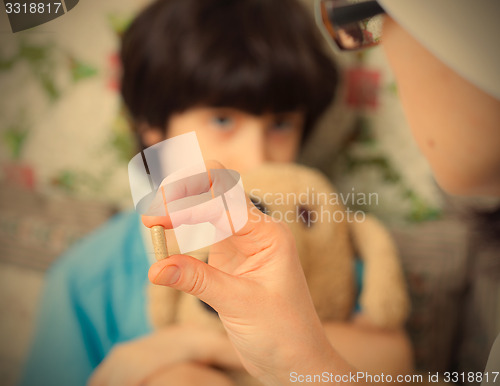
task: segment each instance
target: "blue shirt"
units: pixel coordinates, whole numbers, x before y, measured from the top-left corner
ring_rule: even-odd
[[[42,298],[34,341],[21,380],[21,385],[38,386],[72,386],[85,385],[92,372],[110,350],[114,344],[136,338],[153,331],[147,319],[146,298],[147,273],[150,266],[140,231],[140,221],[138,215],[134,212],[118,215],[69,250],[48,272]]]

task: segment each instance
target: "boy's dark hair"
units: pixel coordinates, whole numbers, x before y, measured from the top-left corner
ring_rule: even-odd
[[[333,62],[325,52],[315,25],[307,10],[296,0],[158,0],[144,10],[132,23],[123,36],[121,55],[123,70],[121,90],[124,101],[134,122],[163,129],[171,115],[195,106],[232,107],[254,114],[287,112],[300,109],[307,113],[303,139],[307,138],[315,121],[324,111],[333,97],[338,82],[338,72]]]

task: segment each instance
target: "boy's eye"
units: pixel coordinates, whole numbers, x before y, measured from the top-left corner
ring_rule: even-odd
[[[230,129],[234,122],[232,118],[228,116],[221,115],[219,116],[214,116],[212,119],[213,123],[220,127],[224,129]]]
[[[290,120],[286,119],[276,119],[273,123],[271,128],[272,130],[281,131],[288,130],[292,128],[293,127],[293,123]]]

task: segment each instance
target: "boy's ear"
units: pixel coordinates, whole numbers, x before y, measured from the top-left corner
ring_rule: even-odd
[[[145,148],[149,147],[165,139],[166,137],[166,129],[164,128],[154,127],[149,125],[145,123],[141,123],[137,125],[137,134],[141,140],[142,144]]]

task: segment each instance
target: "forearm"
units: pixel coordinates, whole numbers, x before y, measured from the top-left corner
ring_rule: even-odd
[[[303,363],[290,367],[289,371],[278,373],[274,373],[272,377],[260,379],[265,386],[273,386],[286,385],[300,383],[316,383],[339,384],[344,383],[348,384],[352,378],[357,376],[359,370],[346,361],[343,357],[330,346],[330,350],[318,350],[314,356],[303,355]],[[370,385],[364,379],[356,378],[356,384],[361,386]]]

